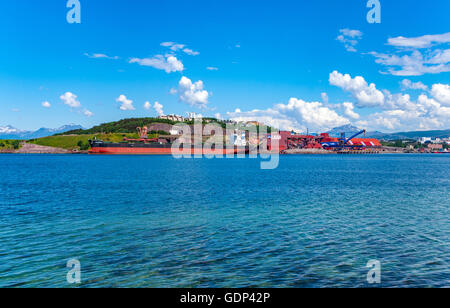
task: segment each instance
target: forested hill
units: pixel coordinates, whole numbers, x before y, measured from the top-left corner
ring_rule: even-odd
[[[125,119],[118,121],[101,124],[93,127],[89,129],[79,129],[66,132],[62,135],[84,135],[89,134],[122,133],[136,133],[136,128],[139,127],[147,126],[150,131],[156,131],[154,132],[164,131],[168,132],[169,130],[168,125],[174,125],[178,123],[174,121],[156,118],[152,118],[131,118]],[[214,118],[203,118],[203,124],[212,122],[216,122],[223,127],[225,127],[225,123]],[[195,123],[192,121],[186,121],[182,123],[190,125]]]
[[[80,129],[69,131],[64,133],[64,135],[68,135],[72,134],[79,135],[91,134],[104,133],[135,133],[137,127],[150,126],[150,125],[159,123],[172,125],[176,124],[176,122],[168,120],[153,118],[130,118],[118,121],[101,124],[93,127],[89,129]]]

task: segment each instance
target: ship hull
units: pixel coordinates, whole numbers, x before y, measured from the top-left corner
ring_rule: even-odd
[[[195,147],[184,149],[180,149],[180,152],[176,153],[172,153],[172,146],[169,144],[127,144],[102,143],[98,144],[92,144],[91,148],[89,151],[90,154],[119,155],[170,155],[174,154],[191,155],[226,155],[245,154],[246,149],[231,148],[217,149],[207,149]]]

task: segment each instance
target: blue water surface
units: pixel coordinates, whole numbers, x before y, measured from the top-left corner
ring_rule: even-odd
[[[175,159],[169,156],[13,155],[0,155],[0,287],[68,287],[66,261],[77,258],[81,263],[81,287],[368,287],[366,265],[369,260],[379,260],[381,264],[381,287],[450,287],[450,155],[373,155],[281,156],[278,169],[261,171],[259,159]]]

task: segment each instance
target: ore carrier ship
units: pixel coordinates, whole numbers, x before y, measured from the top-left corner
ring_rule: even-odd
[[[147,135],[147,127],[142,128],[138,128],[139,138],[135,139],[124,138],[123,142],[114,143],[110,142],[105,142],[101,140],[89,140],[91,148],[89,151],[90,154],[131,155],[172,155],[173,141],[179,138],[181,136],[161,136],[158,138],[149,139]],[[205,148],[201,145],[190,145],[189,148],[183,148],[182,144],[179,148],[179,152],[173,154],[214,155],[230,155],[245,153],[246,151],[245,147],[243,148],[234,147],[228,148],[215,148],[214,145],[209,148]]]

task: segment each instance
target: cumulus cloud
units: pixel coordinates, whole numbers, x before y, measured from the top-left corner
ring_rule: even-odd
[[[403,90],[411,89],[416,90],[428,90],[428,86],[427,86],[421,82],[412,82],[411,80],[405,79],[401,81],[401,85]]]
[[[342,105],[344,109],[344,114],[353,119],[359,119],[360,117],[360,115],[355,112],[354,111],[354,107],[353,103],[349,102],[344,102]]]
[[[147,66],[155,68],[160,70],[164,70],[166,73],[177,72],[181,72],[184,70],[184,66],[182,62],[178,60],[175,56],[171,55],[167,55],[165,56],[161,55],[157,55],[152,58],[133,58],[129,60],[129,63],[136,63],[142,66]]]
[[[313,129],[320,131],[330,129],[337,126],[348,124],[349,120],[337,114],[335,111],[323,106],[323,104],[319,102],[306,102],[300,99],[295,98],[291,98],[287,104],[278,104],[271,108],[264,110],[257,110],[242,112],[238,109],[234,112],[228,112],[227,114],[233,121],[250,121],[255,120],[280,129],[281,130],[290,130],[305,131],[308,129]]]
[[[450,108],[442,105],[437,100],[430,98],[425,94],[421,94],[415,102],[411,102],[409,95],[396,95],[408,104],[408,108],[398,108],[375,113],[368,115],[365,121],[369,130],[393,131],[424,130],[442,129],[450,127]]]
[[[133,101],[128,99],[127,98],[125,95],[121,95],[115,100],[120,103],[121,103],[120,108],[120,110],[125,111],[130,111],[135,110],[134,106],[133,105]]]
[[[149,110],[153,107],[152,106],[151,103],[147,101],[147,102],[144,103],[144,109]]]
[[[163,106],[163,105],[158,102],[155,102],[153,106],[153,107],[158,115],[158,116],[162,116],[164,115]]]
[[[360,76],[353,78],[348,74],[343,75],[337,71],[333,71],[329,77],[329,81],[331,85],[337,86],[344,90],[349,92],[357,99],[358,103],[358,107],[373,107],[382,106],[384,102],[384,94],[376,88],[376,85],[372,83],[370,85],[366,82],[364,78]]]
[[[181,101],[185,102],[194,107],[202,108],[206,108],[208,103],[209,95],[208,91],[204,90],[204,83],[200,80],[194,83],[188,78],[183,76],[180,81],[177,93],[178,93]]]
[[[349,74],[344,75],[334,70],[330,75],[330,84],[337,86],[346,91],[351,93],[357,100],[357,106],[361,108],[379,108],[384,111],[376,111],[364,117],[354,111],[354,104],[349,102],[339,104],[343,109],[344,115],[353,120],[357,120],[356,125],[372,130],[391,131],[423,130],[448,128],[450,124],[450,86],[446,84],[434,84],[429,92],[433,98],[428,97],[426,94],[422,94],[414,101],[409,94],[401,93],[393,94],[387,90],[379,91],[374,84],[369,84],[360,76],[353,78]],[[428,87],[421,82],[415,82],[405,79],[401,83],[404,89],[416,89],[428,91]]]
[[[117,56],[109,56],[105,54],[97,53],[90,54],[88,53],[84,53],[84,55],[90,58],[97,59],[105,59],[116,60],[120,58]]]
[[[94,114],[90,111],[86,109],[84,109],[83,114],[88,117],[92,117]]]
[[[391,94],[388,90],[384,90],[385,99],[384,103],[382,107],[384,109],[393,110],[395,109],[412,110],[416,107],[414,102],[412,102],[409,94]]]
[[[291,98],[288,104],[277,104],[270,108],[262,110],[242,111],[238,108],[233,112],[228,112],[227,116],[231,119],[237,121],[251,121],[256,120],[277,128],[284,130],[306,131],[308,129],[322,132],[335,127],[350,123],[371,130],[376,130],[386,132],[400,131],[445,129],[450,127],[450,86],[446,84],[434,84],[430,90],[421,82],[413,82],[407,79],[403,80],[401,84],[405,90],[414,89],[422,90],[426,92],[414,99],[407,93],[392,93],[386,89],[380,90],[376,88],[375,84],[369,84],[363,77],[359,76],[353,78],[348,74],[342,74],[335,71],[330,74],[329,82],[352,94],[357,102],[347,102],[336,104],[329,104],[328,97],[325,92],[321,93],[322,102],[308,102],[295,98]],[[356,107],[366,108],[370,111],[359,113],[355,111]]]
[[[66,92],[66,93],[60,96],[60,98],[63,102],[65,104],[72,108],[77,108],[81,107],[81,103],[77,100],[77,96],[74,94],[70,92]]]
[[[41,104],[44,108],[51,108],[51,106],[50,102],[46,101]]]
[[[449,106],[450,106],[450,86],[447,84],[434,84],[432,87],[431,94],[434,98],[444,105]]]
[[[357,51],[355,47],[358,43],[358,41],[362,38],[363,34],[361,31],[357,30],[345,29],[341,29],[340,32],[341,34],[335,39],[337,40],[344,44],[345,47],[347,51],[351,52],[355,52]]]

